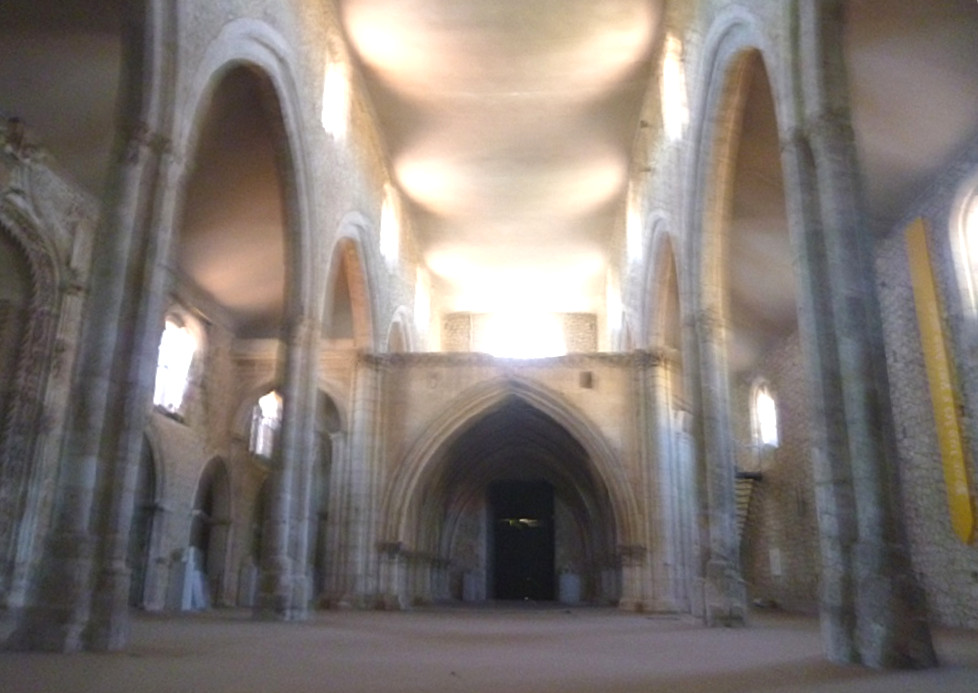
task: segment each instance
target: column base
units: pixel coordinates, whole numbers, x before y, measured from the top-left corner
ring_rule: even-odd
[[[746,586],[739,573],[730,562],[720,559],[714,559],[708,562],[703,586],[704,612],[704,622],[709,627],[736,627],[745,625],[747,608]]]

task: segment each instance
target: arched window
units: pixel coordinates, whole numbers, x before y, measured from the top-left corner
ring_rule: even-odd
[[[962,187],[957,199],[952,219],[952,242],[955,252],[960,280],[964,295],[963,300],[972,317],[978,315],[978,173],[975,173]]]
[[[763,381],[758,381],[753,388],[751,405],[752,437],[754,445],[759,448],[779,446],[778,419],[777,404],[768,384]]]
[[[271,457],[274,449],[277,434],[281,424],[282,412],[282,399],[277,392],[271,391],[259,399],[252,411],[252,420],[249,450],[254,454],[264,457]]]
[[[173,317],[167,317],[159,347],[157,370],[153,403],[157,406],[171,413],[178,413],[183,406],[190,370],[197,347],[197,341],[186,326]]]

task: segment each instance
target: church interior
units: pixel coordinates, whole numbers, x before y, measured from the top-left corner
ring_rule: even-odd
[[[575,612],[596,629],[620,614],[693,627],[707,638],[763,633],[772,616],[809,619],[824,664],[924,670],[938,665],[935,632],[978,633],[978,548],[975,543],[978,432],[978,5],[972,0],[494,0],[5,0],[0,7],[0,643],[8,652],[127,652],[155,618],[204,634],[219,618],[232,636],[277,621],[302,637],[302,625],[344,617],[379,631],[441,608],[430,627],[450,640],[452,619],[470,614],[515,615],[518,631]],[[0,654],[0,682],[14,659]]]

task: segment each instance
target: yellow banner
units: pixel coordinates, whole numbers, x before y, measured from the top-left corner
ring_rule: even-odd
[[[947,491],[951,524],[956,534],[968,545],[975,540],[974,500],[971,491],[957,401],[943,329],[939,300],[927,243],[927,229],[922,219],[916,219],[906,230],[906,241],[922,348],[930,390]]]

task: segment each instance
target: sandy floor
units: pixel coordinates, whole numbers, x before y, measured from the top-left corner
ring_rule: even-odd
[[[813,691],[977,693],[978,689],[978,633],[942,632],[935,635],[944,666],[925,672],[880,672],[828,664],[822,658],[816,620],[773,614],[756,615],[746,629],[705,629],[689,620],[622,613],[603,609],[450,609],[395,613],[361,612],[325,612],[306,624],[254,623],[245,612],[222,611],[181,617],[140,616],[134,621],[133,644],[128,653],[67,655],[0,653],[0,690],[4,693],[52,692],[97,693],[166,691],[224,693],[397,691],[401,693],[487,691],[513,693],[649,692],[653,691],[731,693],[742,692]]]

